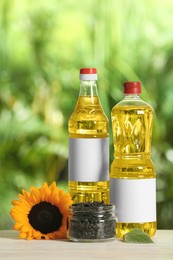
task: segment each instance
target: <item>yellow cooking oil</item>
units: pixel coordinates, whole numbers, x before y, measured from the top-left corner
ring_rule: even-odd
[[[155,181],[156,175],[153,163],[151,160],[151,142],[153,118],[153,109],[139,97],[138,93],[129,94],[129,92],[122,101],[113,107],[111,115],[112,117],[112,125],[114,145],[114,159],[111,165],[110,173],[111,191],[111,203],[117,204],[117,215],[118,219],[116,225],[116,238],[122,238],[128,232],[135,228],[140,228],[151,237],[155,234],[157,226],[156,219],[155,196]],[[147,204],[151,204],[149,208]]]
[[[93,140],[93,143],[95,139],[107,139],[109,135],[108,132],[108,120],[102,109],[98,96],[85,95],[87,96],[79,96],[75,109],[70,118],[68,124],[69,138],[78,139],[87,141],[87,139],[91,140],[91,145]],[[73,180],[69,179],[68,184],[70,194],[74,203],[80,202],[84,202],[103,201],[108,204],[110,200],[109,177],[104,180],[92,181],[87,181],[87,176],[84,176],[84,181]],[[95,161],[94,163],[98,165],[102,163],[101,161]],[[88,166],[84,161],[84,168]],[[91,146],[91,151],[89,153],[93,151]],[[80,174],[83,175],[82,171]]]

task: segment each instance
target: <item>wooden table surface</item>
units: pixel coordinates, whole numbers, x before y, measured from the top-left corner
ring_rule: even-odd
[[[21,239],[18,239],[18,234],[16,231],[12,231],[0,231],[0,259],[8,260],[9,259],[27,259],[25,260],[34,259],[41,260],[48,259],[46,260],[57,259],[76,259],[84,260],[95,259],[110,259],[114,260],[129,259],[127,260],[134,259],[142,260],[145,259],[152,260],[156,259],[165,260],[173,259],[173,230],[158,230],[154,238],[153,239],[155,243],[151,244],[136,244],[126,243],[116,240],[106,242],[82,243],[72,242],[65,240],[31,240],[29,241]]]

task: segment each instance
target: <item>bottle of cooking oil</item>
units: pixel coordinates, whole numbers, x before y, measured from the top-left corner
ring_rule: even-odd
[[[153,112],[152,108],[140,98],[141,90],[141,82],[124,82],[124,90],[125,98],[119,103],[113,107],[111,117],[112,115],[112,125],[114,144],[114,159],[111,166],[110,177],[111,203],[116,205],[118,220],[116,226],[116,234],[117,238],[123,238],[124,234],[135,228],[139,228],[152,237],[156,231],[156,176],[153,163],[150,158],[151,154],[151,138],[152,134]]]
[[[94,68],[82,68],[80,71],[80,80],[81,80],[79,97],[75,108],[68,122],[69,142],[68,180],[68,185],[70,194],[74,202],[84,202],[103,201],[106,203],[110,203],[109,174],[109,144],[108,119],[104,113],[98,96],[97,87],[97,70]]]

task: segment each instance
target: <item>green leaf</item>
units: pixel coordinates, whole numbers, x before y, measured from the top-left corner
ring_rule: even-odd
[[[125,234],[123,238],[123,241],[129,243],[154,243],[154,242],[149,236],[149,235],[144,232],[140,229],[138,228],[134,228],[133,230]]]

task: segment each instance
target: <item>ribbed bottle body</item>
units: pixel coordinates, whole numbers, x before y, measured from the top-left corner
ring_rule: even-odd
[[[112,125],[114,144],[114,159],[111,165],[110,173],[111,191],[111,203],[115,204],[117,208],[117,214],[118,220],[116,226],[116,236],[121,239],[124,235],[124,234],[136,227],[140,228],[151,236],[155,235],[156,229],[156,176],[153,164],[151,160],[151,142],[153,118],[153,110],[148,104],[141,100],[138,95],[127,95],[124,100],[112,108]]]

